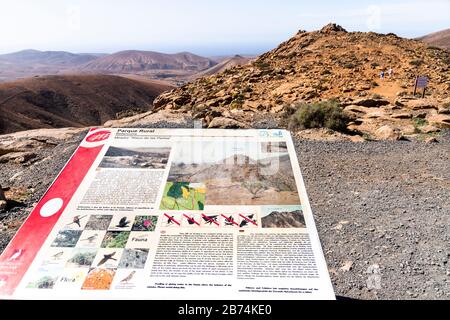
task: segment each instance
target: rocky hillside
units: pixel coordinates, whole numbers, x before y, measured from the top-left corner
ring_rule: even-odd
[[[450,50],[450,28],[444,30],[432,33],[416,39],[422,41],[430,45],[439,47],[444,48],[448,50]]]
[[[77,127],[83,127],[102,124],[107,121],[132,112],[144,112],[151,109],[153,100],[162,92],[173,88],[172,86],[156,81],[149,81],[143,82],[116,76],[104,75],[74,75],[70,76],[50,76],[36,77],[10,82],[0,83],[0,134],[24,130],[42,128]]]
[[[231,68],[220,74],[203,78],[159,96],[155,101],[155,110],[163,110],[191,115],[196,119],[201,119],[205,127],[248,127],[256,115],[272,114],[282,126],[295,103],[302,101],[311,102],[329,99],[338,99],[355,121],[348,124],[351,133],[370,137],[395,139],[421,132],[420,127],[426,127],[425,132],[435,132],[450,125],[449,95],[450,89],[450,51],[432,47],[415,40],[404,39],[392,34],[349,32],[334,24],[330,24],[315,32],[299,31],[296,35],[273,50],[262,55],[250,64]],[[430,79],[425,101],[412,96],[416,75],[426,75]],[[382,71],[387,75],[383,79],[379,78]],[[393,72],[388,75],[390,67]]]
[[[252,58],[248,58],[238,55],[236,55],[232,57],[224,60],[210,68],[205,70],[198,73],[193,76],[193,79],[196,79],[202,77],[210,76],[226,71],[226,70],[236,66],[244,65],[250,62]]]

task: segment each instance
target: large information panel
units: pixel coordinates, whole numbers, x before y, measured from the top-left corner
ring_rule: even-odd
[[[133,129],[92,129],[0,257],[0,294],[1,298],[36,299],[285,299],[336,299],[334,294],[290,133],[282,130]]]

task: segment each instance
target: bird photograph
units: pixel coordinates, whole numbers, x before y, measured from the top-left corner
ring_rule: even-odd
[[[134,276],[136,272],[137,271],[132,271],[129,275],[120,281],[122,283],[129,283],[132,279]]]
[[[73,221],[72,222],[67,224],[67,226],[74,224],[75,224],[79,227],[81,227],[81,220],[87,216],[81,216],[77,215],[73,217]]]
[[[113,260],[116,261],[118,260],[112,257],[117,253],[115,252],[110,253],[112,254],[105,254],[104,256],[97,265],[97,267],[102,265],[109,261],[109,260]]]
[[[95,234],[84,239],[79,240],[82,241],[88,241],[88,243],[92,243],[98,238],[98,234],[96,232]]]
[[[65,252],[61,251],[51,256],[51,258],[53,258],[55,260],[59,260],[62,256],[64,253]]]
[[[121,218],[119,222],[116,226],[118,228],[124,228],[128,227],[131,221],[128,220],[126,216],[125,216]]]

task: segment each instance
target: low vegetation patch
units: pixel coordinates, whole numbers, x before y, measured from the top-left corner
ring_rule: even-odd
[[[423,127],[428,124],[428,121],[426,119],[420,118],[414,118],[412,121],[416,132],[419,133],[421,132],[421,129],[419,128]]]
[[[291,116],[289,125],[291,129],[328,128],[337,131],[346,132],[348,123],[353,120],[350,116],[343,111],[338,101],[332,100],[328,101],[313,103],[299,103],[294,106],[298,110]]]
[[[378,100],[383,99],[383,96],[379,94],[376,94],[376,93],[372,95],[372,98]]]
[[[258,60],[254,62],[254,65],[260,69],[264,70],[271,69],[271,65],[269,63],[262,61]]]
[[[420,59],[415,59],[417,60],[412,60],[410,61],[410,65],[417,66],[419,66],[423,64],[424,62],[424,61]]]

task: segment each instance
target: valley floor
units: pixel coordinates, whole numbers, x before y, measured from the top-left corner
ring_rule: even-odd
[[[335,291],[337,296],[360,299],[450,299],[450,266],[448,262],[450,255],[450,135],[439,137],[439,143],[425,143],[401,141],[389,142],[364,142],[360,143],[295,140],[301,168]],[[24,207],[17,206],[0,215],[0,252],[3,250],[34,204],[43,194],[83,137],[82,133],[38,155],[45,161],[37,162],[30,167],[20,167],[15,164],[3,164],[0,173],[0,184],[19,191],[21,186],[31,191],[24,196]],[[166,123],[149,125],[149,127],[171,127]],[[22,171],[19,178],[10,183],[9,178]]]

